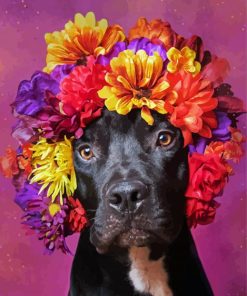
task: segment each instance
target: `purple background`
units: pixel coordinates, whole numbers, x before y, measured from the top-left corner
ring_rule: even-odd
[[[207,48],[230,61],[232,69],[227,81],[231,83],[237,96],[245,99],[246,91],[245,85],[246,71],[246,13],[245,0],[232,1],[208,0],[112,0],[22,0],[18,1],[0,0],[0,100],[1,104],[0,113],[0,131],[1,135],[0,150],[1,155],[7,145],[16,145],[10,134],[10,127],[14,121],[10,112],[9,103],[13,101],[19,81],[23,79],[30,79],[31,74],[45,65],[46,48],[43,36],[47,32],[61,29],[67,20],[73,18],[74,13],[79,12],[85,13],[91,10],[95,12],[98,19],[106,16],[111,24],[118,23],[124,27],[126,31],[134,24],[138,16],[144,16],[149,19],[156,18],[162,18],[171,22],[175,30],[188,38],[192,34],[197,34],[202,37]],[[18,207],[13,203],[14,191],[9,181],[0,177],[0,208],[1,212],[0,231],[0,296],[24,296],[35,295],[39,296],[66,295],[68,287],[72,256],[57,253],[51,256],[42,255],[43,245],[33,236],[26,236],[25,231],[19,222],[21,213]],[[246,295],[245,285],[246,273],[245,240],[246,235],[245,162],[241,162],[226,188],[224,196],[218,199],[223,202],[219,209],[214,223],[208,226],[202,226],[193,231],[200,255],[216,296],[242,296]],[[78,237],[76,235],[69,239],[69,244],[74,251]],[[243,118],[241,127],[246,128]]]

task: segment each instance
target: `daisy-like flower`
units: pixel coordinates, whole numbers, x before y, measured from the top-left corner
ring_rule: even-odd
[[[43,71],[50,73],[56,65],[67,64],[84,64],[86,56],[91,55],[97,56],[109,52],[116,42],[123,41],[125,36],[121,27],[117,25],[115,25],[108,27],[108,23],[106,19],[101,19],[100,21],[96,21],[95,16],[93,12],[88,12],[85,17],[79,13],[75,15],[74,22],[70,21],[65,24],[64,30],[46,34],[45,38],[47,45],[47,56],[46,60],[47,64]]]
[[[67,196],[72,196],[77,186],[75,173],[73,164],[72,145],[71,141],[64,136],[64,141],[53,143],[48,143],[46,138],[41,138],[37,143],[33,145],[32,150],[33,151],[32,158],[32,164],[34,168],[32,172],[31,183],[37,182],[37,183],[42,185],[40,191],[42,191],[47,187],[47,197],[51,196],[53,202],[58,195],[60,198],[60,203],[63,204],[63,195],[65,192]]]
[[[109,111],[115,111],[120,114],[125,115],[129,113],[134,108],[140,108],[142,118],[150,125],[152,125],[154,120],[151,114],[150,109],[162,114],[166,114],[165,103],[165,96],[169,87],[169,83],[165,79],[163,72],[163,60],[157,52],[150,56],[143,50],[138,50],[135,55],[132,50],[125,50],[118,55],[118,57],[112,59],[110,63],[111,71],[105,75],[105,80],[109,85],[102,88],[98,93],[100,97],[106,99],[105,104]]]
[[[170,48],[167,53],[167,57],[169,60],[169,62],[167,66],[167,70],[172,73],[174,73],[182,69],[186,72],[188,72],[195,75],[199,73],[201,68],[201,66],[199,62],[195,61],[196,56],[196,52],[188,47],[186,47],[188,46],[184,47],[180,50],[174,47]]]
[[[132,40],[137,38],[144,37],[149,39],[153,41],[158,41],[163,43],[166,49],[167,50],[173,46],[175,46],[177,42],[182,39],[182,37],[175,33],[168,22],[165,22],[159,19],[155,19],[149,22],[148,22],[146,18],[139,18],[136,25],[132,28],[131,29],[129,33],[129,40]]]
[[[27,202],[27,206],[25,210],[25,214],[23,218],[23,224],[27,225],[33,230],[37,232],[40,240],[43,240],[45,246],[48,253],[52,253],[56,249],[61,249],[65,253],[71,253],[65,241],[66,232],[65,230],[66,218],[68,210],[68,206],[65,199],[62,206],[58,201],[51,202],[51,199],[46,197],[44,193],[42,195]]]

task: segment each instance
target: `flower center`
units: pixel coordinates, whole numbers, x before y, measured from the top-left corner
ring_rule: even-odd
[[[86,56],[82,56],[81,58],[76,61],[76,65],[78,66],[81,65],[86,66],[87,64],[87,57]]]
[[[139,99],[144,98],[142,97],[148,98],[150,97],[152,92],[151,91],[150,89],[139,89],[136,95],[136,98]]]

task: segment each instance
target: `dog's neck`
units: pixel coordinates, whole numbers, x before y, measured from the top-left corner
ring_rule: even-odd
[[[139,295],[165,296],[169,295],[213,295],[199,259],[193,239],[185,223],[184,226],[175,242],[167,248],[159,246],[152,246],[149,248],[132,248],[128,250],[119,249],[105,255],[98,254],[95,248],[89,241],[89,231],[82,233],[79,242],[72,269],[70,295],[96,296],[100,295],[105,296],[127,296],[138,295],[135,291],[144,292]]]

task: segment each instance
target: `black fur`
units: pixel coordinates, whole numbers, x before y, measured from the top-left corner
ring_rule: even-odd
[[[123,116],[104,110],[102,117],[88,126],[83,137],[74,143],[74,162],[78,184],[77,196],[86,208],[92,225],[81,234],[73,264],[71,274],[70,296],[126,296],[139,295],[133,288],[128,278],[129,267],[128,248],[132,246],[147,246],[151,249],[150,260],[156,260],[165,254],[165,265],[169,275],[169,283],[174,295],[196,295],[200,296],[213,295],[197,254],[195,245],[186,224],[184,214],[185,202],[184,193],[186,189],[188,179],[187,156],[188,150],[183,147],[183,140],[180,130],[172,126],[166,119],[164,115],[154,114],[155,124],[150,126],[141,118],[139,110],[133,111],[127,116]],[[166,131],[172,138],[171,144],[164,147],[159,144],[158,138],[160,133]],[[95,156],[88,161],[84,160],[79,152],[86,146],[90,146]]]

